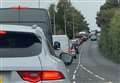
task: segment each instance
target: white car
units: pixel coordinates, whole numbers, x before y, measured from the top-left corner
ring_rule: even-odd
[[[49,46],[50,48],[50,46],[41,28],[39,27],[33,28],[29,26],[11,25],[2,25],[1,23],[0,28],[0,83],[70,83],[70,81],[68,77],[64,63],[60,60],[56,58],[52,55]]]

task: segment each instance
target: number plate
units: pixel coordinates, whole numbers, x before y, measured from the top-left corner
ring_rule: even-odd
[[[0,77],[0,83],[3,83],[3,78],[1,74]]]

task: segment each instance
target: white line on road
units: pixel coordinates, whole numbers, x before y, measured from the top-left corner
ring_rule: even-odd
[[[69,68],[68,70],[67,68],[67,72],[70,72]]]
[[[77,70],[75,70],[74,73],[75,75],[77,72]]]
[[[103,82],[106,83],[114,83],[110,81],[111,82]]]
[[[90,74],[99,79],[104,80],[106,79],[96,74],[89,70],[85,67],[82,65],[80,65],[80,67]]]
[[[76,76],[75,74],[74,74],[72,79],[75,80]]]
[[[76,81],[73,81],[73,83],[76,83]]]
[[[72,79],[75,80],[76,79],[76,74],[80,66],[80,56],[81,56],[81,54],[79,55],[79,60],[78,60],[78,63],[73,73],[73,78]],[[76,83],[75,81],[74,81]],[[81,53],[81,52],[80,52]]]

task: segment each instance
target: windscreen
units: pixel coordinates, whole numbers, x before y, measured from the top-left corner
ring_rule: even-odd
[[[0,57],[25,57],[34,56],[40,54],[42,46],[41,48],[41,41],[37,38],[38,37],[33,34],[34,33],[19,32],[13,32],[7,31],[9,32],[0,32]]]

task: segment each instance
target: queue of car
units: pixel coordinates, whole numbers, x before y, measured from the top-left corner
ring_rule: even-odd
[[[19,8],[12,9],[14,8],[6,8],[0,9],[0,64],[0,83],[71,83],[69,77],[68,73],[66,69],[65,65],[70,65],[73,61],[74,57],[75,59],[78,53],[79,55],[79,47],[82,43],[88,39],[86,36],[82,36],[82,37],[71,40],[66,36],[68,35],[54,35],[52,36],[51,32],[49,16],[47,11],[43,9],[31,8],[24,8],[24,9],[19,7]]]
[[[22,9],[2,8],[4,9],[0,9],[0,83],[71,83],[69,79],[69,76],[65,66],[63,62],[67,56],[68,57],[70,56],[67,54],[61,54],[61,60],[55,57],[56,56],[53,49],[51,44],[52,42],[52,36],[50,32],[49,20],[47,11],[43,9],[33,9],[35,8],[29,9]]]

